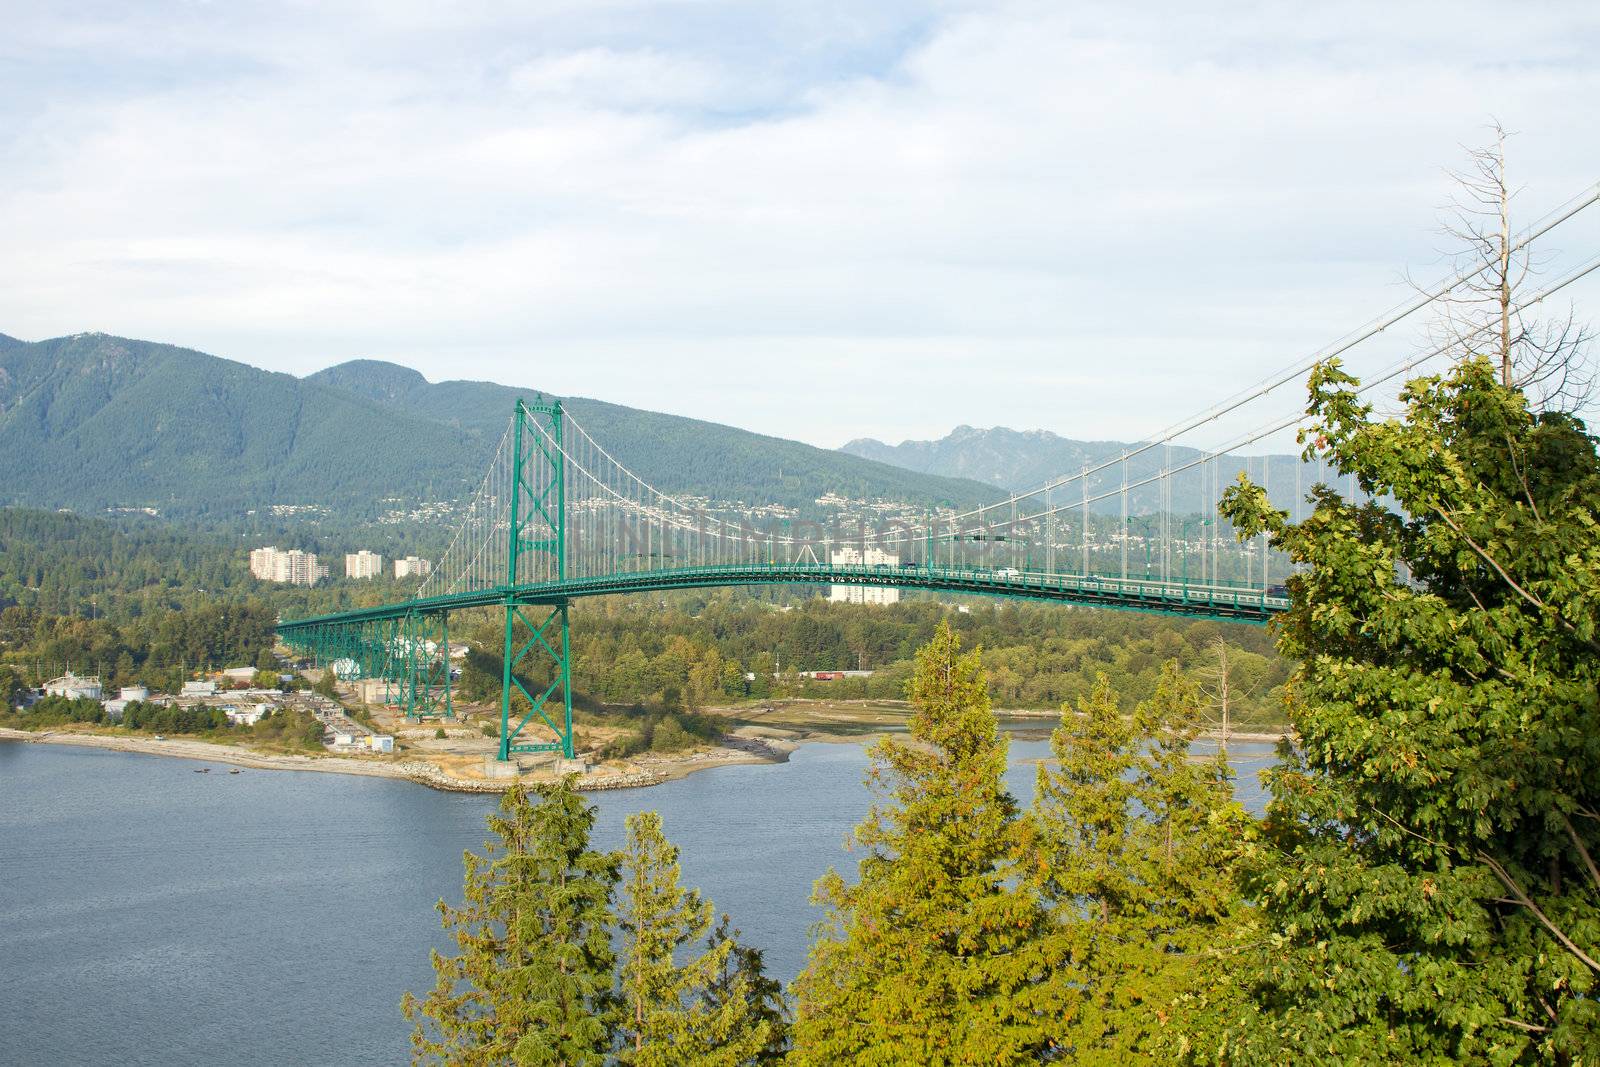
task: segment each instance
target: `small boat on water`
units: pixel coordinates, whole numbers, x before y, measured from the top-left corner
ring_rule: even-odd
[[[209,773],[209,768],[200,768],[195,770],[195,773],[200,773],[202,774]]]
[[[241,773],[240,769],[234,768],[229,771],[230,774],[236,775]]]

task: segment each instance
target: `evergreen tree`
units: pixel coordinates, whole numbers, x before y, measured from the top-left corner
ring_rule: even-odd
[[[914,706],[909,739],[888,737],[873,745],[868,782],[885,798],[856,830],[854,839],[868,850],[853,886],[832,870],[817,883],[816,899],[828,909],[805,970],[796,982],[795,1061],[806,1064],[1034,1063],[1046,1048],[1045,960],[1040,949],[1046,919],[1035,892],[1023,877],[1032,839],[1002,781],[1008,746],[997,735],[977,651],[961,656],[958,637],[942,622],[930,643],[918,653],[910,693]]]
[[[21,672],[12,668],[0,666],[0,714],[21,704],[29,691]]]
[[[1248,935],[1231,868],[1248,833],[1248,818],[1231,796],[1231,773],[1223,757],[1191,761],[1190,746],[1198,731],[1199,695],[1170,661],[1153,696],[1128,718],[1119,713],[1117,696],[1103,675],[1074,714],[1067,709],[1051,740],[1054,761],[1039,767],[1035,809],[1041,840],[1043,894],[1051,906],[1060,963],[1051,978],[1063,1007],[1051,1032],[1057,1051],[1082,1064],[1172,1061],[1215,1048],[1222,1018],[1232,999],[1226,976],[1231,949]]]
[[[640,812],[627,818],[627,844],[622,863],[623,897],[618,919],[625,946],[620,970],[623,1012],[621,1061],[641,1067],[696,1065],[732,1067],[753,1062],[768,1042],[772,1026],[753,1012],[750,991],[742,976],[736,977],[727,995],[712,1001],[707,994],[726,971],[736,944],[730,939],[712,940],[705,952],[679,966],[675,955],[683,946],[707,936],[714,913],[712,904],[681,885],[678,851],[665,837],[658,812]]]
[[[438,903],[443,924],[459,950],[457,955],[431,954],[438,981],[422,1000],[406,994],[401,1009],[415,1025],[412,1040],[415,1061],[471,1065],[509,1064],[578,1066],[603,1064],[612,1039],[614,955],[610,941],[611,899],[620,857],[588,849],[595,814],[568,779],[536,787],[540,802],[534,805],[521,785],[513,785],[488,821],[493,834],[482,855],[465,853],[464,903],[459,907]]]
[[[747,1001],[752,1019],[768,1024],[767,1043],[748,1062],[755,1065],[781,1063],[788,1047],[788,1013],[781,983],[767,975],[763,951],[742,943],[740,931],[732,927],[730,917],[725,913],[707,939],[708,949],[717,950],[724,942],[731,945],[723,964],[705,991],[704,998],[712,1011],[717,1011],[730,1000],[742,998]]]
[[[1273,937],[1251,980],[1259,1015],[1241,1027],[1240,1061],[1280,1062],[1288,1055],[1346,1062],[1579,1063],[1600,1060],[1600,871],[1600,672],[1600,459],[1581,422],[1557,412],[1537,413],[1482,360],[1468,359],[1446,376],[1418,378],[1402,392],[1405,419],[1380,421],[1336,362],[1312,375],[1307,457],[1320,451],[1358,479],[1369,501],[1359,505],[1319,486],[1312,516],[1293,525],[1248,481],[1230,490],[1224,507],[1244,537],[1264,531],[1303,568],[1290,582],[1292,607],[1279,631],[1280,650],[1299,661],[1291,713],[1300,738],[1272,779],[1264,849],[1245,889],[1262,906]]]

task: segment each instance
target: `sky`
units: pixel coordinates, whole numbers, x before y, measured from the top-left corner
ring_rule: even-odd
[[[485,379],[703,418],[832,447],[856,437],[932,438],[960,424],[1051,430],[1070,437],[1136,439],[1313,351],[1409,296],[1409,281],[1447,274],[1446,242],[1437,232],[1454,168],[1495,117],[1515,133],[1507,152],[1525,222],[1600,181],[1600,4],[1411,4],[738,2],[175,2],[0,3],[0,332],[30,340],[92,330],[178,344],[299,376],[350,358],[392,359],[436,379]],[[1557,233],[1552,257],[1600,253],[1600,220],[1584,216]],[[1571,290],[1579,315],[1600,322],[1600,285]],[[1387,357],[1421,343],[1409,326],[1385,338]]]

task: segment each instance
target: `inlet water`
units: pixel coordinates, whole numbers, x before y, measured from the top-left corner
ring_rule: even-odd
[[[0,964],[7,1020],[0,1034],[0,1061],[8,1064],[399,1063],[408,1060],[408,1026],[397,1010],[403,991],[424,992],[432,982],[427,949],[445,946],[434,907],[437,899],[459,900],[462,851],[481,847],[494,797],[443,793],[407,782],[283,771],[197,774],[194,761],[40,744],[0,743]],[[617,847],[626,815],[645,808],[661,811],[668,834],[681,847],[685,881],[702,889],[766,955],[771,971],[786,982],[803,966],[809,928],[819,915],[808,903],[812,883],[832,864],[853,875],[855,858],[843,850],[846,835],[868,809],[863,748],[855,744],[810,744],[785,764],[722,767],[650,789],[597,793],[599,847]],[[1047,754],[1045,741],[1014,736],[1010,785],[1020,801],[1031,799],[1035,760]],[[1270,759],[1270,745],[1236,745],[1241,800],[1259,808],[1256,771]]]

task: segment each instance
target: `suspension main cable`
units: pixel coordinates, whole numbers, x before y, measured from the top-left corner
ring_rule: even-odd
[[[437,576],[442,585],[445,581],[446,568],[451,560],[451,556],[472,525],[472,511],[483,498],[486,488],[492,488],[491,483],[503,451],[511,434],[511,425],[509,421],[493,456],[489,467],[469,503],[467,517],[457,529],[454,537],[444,553],[440,557],[440,566],[431,570],[417,588],[414,599],[422,599],[427,590]],[[445,586],[445,592],[454,591],[453,582]]]
[[[1071,484],[1136,457],[1252,402],[1295,380],[1317,365],[1344,353],[1447,295],[1486,271],[1491,264],[1485,263],[1473,269],[1465,269],[1433,286],[1414,299],[1400,305],[1298,362],[1200,413],[1180,420],[1113,459],[1106,460],[1077,473],[1059,477],[1026,492],[1011,494],[1011,501],[1029,500],[1048,490]],[[1519,251],[1600,200],[1600,181],[1576,195],[1527,228],[1509,247],[1508,252]],[[957,521],[988,510],[989,504],[955,516]]]
[[[701,528],[669,517],[670,513],[662,504],[670,504],[684,512],[694,512],[698,510],[687,503],[656,488],[623,465],[589,434],[585,428],[568,414],[566,422],[567,426],[574,429],[617,470],[623,474],[645,493],[655,496],[661,503],[649,503],[642,499],[636,503],[607,486],[593,473],[539,428],[548,442],[587,477],[616,499],[630,506],[638,513],[662,523],[668,523],[681,530],[696,530]],[[785,535],[752,538],[753,543],[795,545],[809,542]],[[706,519],[722,527],[731,527],[732,523],[709,514]]]
[[[1126,489],[1131,490],[1154,484],[1224,456],[1234,449],[1254,443],[1302,422],[1307,416],[1301,412],[1282,421],[1266,424],[1210,451],[1199,451],[1195,457],[1184,463],[1165,468],[1159,473],[1136,482],[1127,483]],[[1462,342],[1478,335],[1492,332],[1495,327],[1493,323],[1483,325],[1464,335],[1446,342],[1426,352],[1414,355],[1389,366],[1376,377],[1366,380],[1353,392],[1357,395],[1363,394],[1414,368],[1446,354]],[[1599,254],[1555,283],[1514,306],[1519,311],[1535,305],[1600,268]],[[1046,516],[1081,507],[1083,501],[1079,500],[1051,511],[1035,512],[1021,517],[1026,521],[1036,521]],[[1124,491],[1122,485],[1087,498],[1091,504],[1112,498]],[[882,542],[886,544],[901,544],[899,538]]]
[[[1177,422],[1132,449],[1022,493],[1013,492],[1008,499],[942,518],[955,532],[964,521],[977,516],[986,529],[988,512],[1008,504],[1014,517],[1004,528],[1017,523],[1017,504],[1078,481],[1085,493],[1069,505],[1056,505],[1047,498],[1045,511],[1020,516],[1032,522],[1166,480],[1296,424],[1306,417],[1301,414],[1247,434],[1174,467],[1166,464],[1160,473],[1132,483],[1126,481],[1126,462],[1158,447],[1170,447],[1174,439],[1269,394],[1318,365],[1341,354],[1440,299],[1488,269],[1488,263],[1459,273],[1292,366],[1200,413]],[[590,469],[601,464],[581,462],[537,422],[528,423],[546,443],[600,490],[626,509],[644,518],[648,535],[659,522],[664,550],[667,527],[707,537],[706,521],[716,524],[720,540],[732,528],[735,541],[748,545],[785,546],[810,544],[797,537],[747,530],[743,519],[737,527],[655,487],[620,462],[568,413],[565,422],[582,440],[574,450],[582,456],[584,443],[640,492],[636,501]],[[496,542],[502,502],[494,484],[513,427],[508,424],[465,518],[435,569],[419,584],[414,598],[421,599],[436,585],[452,593],[464,576],[470,583],[471,569]],[[1509,250],[1518,251],[1600,200],[1600,182],[1526,229]],[[1457,338],[1426,353],[1406,359],[1356,390],[1361,394],[1449,351],[1466,338]],[[1519,311],[1536,304],[1600,268],[1600,255],[1515,307]],[[1124,464],[1124,484],[1093,496],[1087,493],[1090,475]],[[934,527],[926,524],[905,528],[892,538],[867,534],[876,545],[897,545],[921,541]],[[478,504],[484,504],[486,533],[468,557],[463,541],[477,523]],[[674,510],[701,514],[700,522],[692,525],[672,514]],[[451,575],[456,563],[466,564],[466,572]],[[510,485],[508,491],[516,494],[522,487]],[[1467,338],[1488,329],[1481,326]]]

